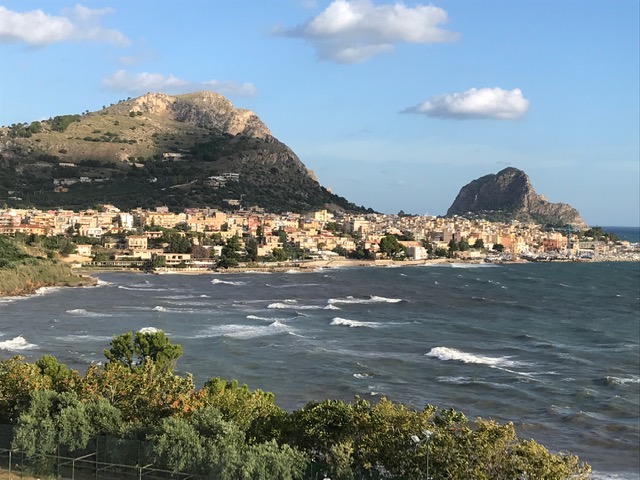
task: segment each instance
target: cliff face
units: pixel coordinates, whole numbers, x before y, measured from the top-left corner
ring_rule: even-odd
[[[158,93],[149,93],[131,101],[131,111],[166,116],[173,120],[197,127],[213,129],[231,135],[243,134],[252,137],[264,139],[272,135],[264,123],[250,110],[236,108],[223,96],[212,92],[202,91],[193,93],[174,96]]]
[[[556,225],[570,225],[575,228],[586,228],[587,226],[581,218],[579,212],[569,205],[562,203],[550,203],[542,196],[535,192],[528,176],[522,171],[511,166],[495,174],[490,174],[474,180],[462,188],[451,206],[447,211],[447,215],[462,215],[470,213],[482,216],[489,216],[494,215],[498,212],[507,219]]]

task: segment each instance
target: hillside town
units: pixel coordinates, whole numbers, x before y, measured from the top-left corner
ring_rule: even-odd
[[[307,261],[329,261],[349,258],[368,261],[391,260],[419,262],[440,258],[468,261],[500,262],[513,261],[592,261],[612,260],[640,261],[640,249],[638,244],[587,235],[583,232],[543,228],[539,225],[516,222],[499,223],[456,216],[450,218],[444,217],[406,215],[333,213],[323,209],[307,214],[274,214],[257,211],[223,211],[206,208],[190,208],[178,213],[169,211],[167,207],[123,211],[112,205],[100,205],[95,208],[76,212],[71,210],[0,209],[0,234],[64,238],[70,246],[62,257],[78,266],[103,267],[206,270],[237,265],[237,261],[294,263],[300,265]],[[224,262],[230,251],[232,262]]]

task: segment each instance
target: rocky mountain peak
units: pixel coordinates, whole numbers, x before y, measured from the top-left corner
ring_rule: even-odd
[[[217,130],[230,135],[245,135],[251,137],[265,139],[272,136],[271,132],[263,122],[250,110],[235,108],[229,100],[217,93],[205,91],[173,96],[161,93],[149,93],[131,100],[130,111],[163,116],[177,121],[199,127]]]
[[[576,209],[564,203],[551,203],[544,197],[536,193],[527,174],[523,171],[512,167],[508,167],[495,174],[489,174],[474,180],[462,188],[451,206],[447,211],[447,215],[461,215],[470,214],[492,217],[498,214],[508,220],[532,221],[537,223],[559,225],[564,225],[568,224],[576,228],[587,228]]]

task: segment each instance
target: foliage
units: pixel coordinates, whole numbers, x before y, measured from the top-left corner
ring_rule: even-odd
[[[502,252],[504,251],[504,247],[502,244],[498,243],[497,243],[493,245],[493,250],[497,252]]]
[[[74,122],[80,122],[80,115],[74,114],[76,115],[66,115],[56,116],[49,120],[50,125],[51,129],[57,132],[64,132],[68,127],[70,125]]]
[[[106,353],[108,361],[105,366],[91,365],[83,376],[58,363],[54,357],[45,356],[32,365],[17,357],[0,362],[0,420],[16,425],[13,446],[33,456],[49,453],[61,446],[70,451],[83,449],[95,435],[145,439],[150,442],[155,466],[223,479],[290,479],[317,478],[320,474],[339,479],[425,478],[425,467],[428,458],[430,478],[437,480],[470,478],[484,480],[539,479],[588,479],[590,468],[571,455],[553,454],[534,441],[518,439],[512,424],[480,419],[470,422],[461,412],[429,406],[419,411],[383,398],[372,404],[359,397],[352,403],[335,400],[312,402],[289,414],[276,406],[272,394],[213,377],[197,392],[190,375],[175,375],[168,366],[179,355],[164,335],[157,332],[135,337],[131,332],[115,337]],[[413,435],[424,439],[417,444],[409,440]],[[427,429],[432,433],[426,442],[423,432]]]
[[[240,257],[241,246],[239,237],[236,234],[228,239],[225,245],[222,249],[220,257],[217,263],[218,268],[225,268],[234,267],[238,265],[238,261]]]
[[[110,343],[111,347],[109,350],[105,350],[104,354],[108,361],[108,364],[120,364],[130,368],[139,367],[148,361],[153,362],[158,369],[165,369],[171,371],[174,369],[178,358],[182,356],[182,346],[172,344],[164,332],[160,331],[152,332],[136,332],[135,335],[131,331],[124,334],[114,336]]]
[[[583,238],[592,239],[595,241],[608,241],[615,242],[619,240],[619,238],[616,234],[604,231],[602,227],[598,226],[594,226],[585,231],[580,233],[579,236]]]
[[[379,246],[380,246],[380,252],[384,253],[390,258],[397,258],[403,255],[407,251],[398,241],[396,236],[392,235],[388,235],[381,239]]]

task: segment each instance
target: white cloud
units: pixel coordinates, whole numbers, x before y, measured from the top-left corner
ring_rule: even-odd
[[[522,117],[528,110],[529,102],[523,95],[520,89],[506,90],[499,88],[472,88],[467,91],[436,96],[414,107],[408,108],[404,112],[424,114],[431,117],[459,119],[489,119],[512,120]]]
[[[112,9],[105,9],[93,10],[78,4],[71,9],[65,10],[61,16],[49,15],[40,10],[36,10],[22,13],[12,11],[0,5],[0,43],[26,43],[27,45],[39,47],[63,41],[84,40],[108,42],[120,46],[125,46],[130,43],[129,39],[122,33],[116,30],[101,27],[98,22],[104,14],[113,13]]]
[[[317,16],[301,26],[279,32],[284,35],[306,39],[314,45],[320,58],[341,63],[359,63],[381,53],[393,51],[394,44],[401,42],[414,43],[436,43],[455,41],[459,35],[439,27],[447,21],[447,14],[443,9],[429,5],[420,5],[413,7],[407,7],[402,3],[398,3],[376,6],[369,0],[334,0],[326,9]]]
[[[140,94],[148,92],[177,93],[187,92],[204,89],[211,90],[226,96],[252,96],[256,94],[256,88],[252,83],[224,82],[213,80],[202,82],[191,82],[177,77],[173,75],[165,75],[158,73],[143,72],[139,73],[130,73],[124,70],[119,70],[112,75],[103,78],[102,83],[103,87],[116,91],[131,94]]]

